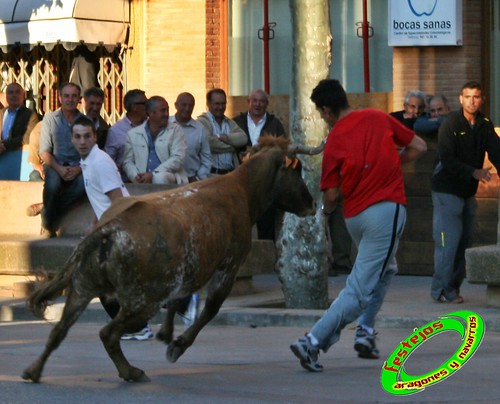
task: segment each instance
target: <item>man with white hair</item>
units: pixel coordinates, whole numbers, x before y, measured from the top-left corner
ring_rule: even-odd
[[[424,92],[417,90],[411,90],[406,94],[403,105],[404,109],[399,111],[392,112],[389,114],[409,128],[412,129],[418,117],[424,113],[425,109],[425,96]]]
[[[267,112],[269,102],[268,95],[266,92],[260,89],[255,89],[250,94],[248,98],[248,111],[240,113],[238,116],[233,119],[245,132],[248,138],[247,145],[248,146],[256,145],[260,136],[265,134],[275,136],[283,136],[288,137],[282,123],[276,116]]]
[[[243,151],[247,148],[257,144],[261,135],[281,136],[288,137],[280,120],[274,115],[267,112],[267,108],[269,103],[268,94],[264,91],[260,89],[255,89],[250,94],[248,98],[248,111],[241,113],[233,119],[237,124],[245,133],[247,137],[247,144],[239,151]],[[275,223],[277,219],[278,211],[274,208],[270,208],[264,214],[257,223],[258,238],[275,240]]]

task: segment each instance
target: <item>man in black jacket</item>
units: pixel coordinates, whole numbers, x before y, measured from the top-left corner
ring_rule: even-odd
[[[465,275],[465,249],[471,246],[476,208],[475,196],[479,182],[488,182],[491,178],[491,166],[483,168],[485,153],[496,168],[500,172],[500,138],[496,135],[493,123],[480,112],[484,99],[481,86],[476,82],[468,82],[461,89],[460,99],[461,109],[450,113],[439,129],[438,153],[432,179],[433,223],[433,235],[435,243],[434,264],[434,273],[431,289],[431,295],[437,302],[448,303],[462,303],[463,299],[460,295],[460,287]]]
[[[8,106],[0,110],[0,135],[1,139],[0,148],[0,155],[6,152],[22,149],[23,144],[28,144],[29,140],[29,134],[38,121],[38,117],[36,113],[28,108],[24,105],[25,99],[25,93],[23,88],[17,83],[10,83],[6,89],[6,98]]]
[[[254,89],[248,97],[248,112],[243,112],[233,119],[245,132],[248,138],[247,145],[250,147],[257,144],[260,136],[265,134],[275,136],[288,136],[280,120],[272,114],[267,113],[267,109],[269,102],[267,93],[260,89]]]
[[[247,112],[243,112],[233,119],[238,125],[247,134],[247,143],[246,147],[238,151],[242,152],[247,148],[257,144],[260,136],[262,135],[283,136],[288,137],[282,124],[279,119],[272,114],[267,113],[267,109],[269,102],[267,93],[260,89],[255,89],[250,94],[248,98],[248,105],[249,107]],[[275,240],[275,223],[277,219],[277,212],[275,208],[271,207],[257,223],[258,239]]]

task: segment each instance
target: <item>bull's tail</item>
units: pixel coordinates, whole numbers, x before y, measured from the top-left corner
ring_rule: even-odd
[[[28,300],[28,304],[31,310],[36,317],[43,318],[48,303],[61,295],[62,291],[70,284],[74,270],[71,270],[75,267],[72,267],[68,270],[59,271],[54,278],[41,285],[41,287],[34,291],[30,296]]]
[[[79,262],[84,254],[85,249],[82,245],[87,244],[85,239],[74,251],[66,263],[64,268],[58,272],[54,278],[45,282],[36,290],[32,293],[28,299],[28,305],[35,316],[43,319],[45,311],[50,302],[54,300],[61,295],[65,288],[67,288],[71,283],[74,273],[79,266]]]

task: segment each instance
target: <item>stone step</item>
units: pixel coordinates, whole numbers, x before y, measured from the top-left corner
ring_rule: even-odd
[[[29,237],[15,236],[2,236],[0,239],[0,275],[36,275],[45,270],[52,274],[63,268],[64,264],[71,253],[79,242],[81,238],[71,237],[65,237],[46,239],[42,238],[34,239]]]

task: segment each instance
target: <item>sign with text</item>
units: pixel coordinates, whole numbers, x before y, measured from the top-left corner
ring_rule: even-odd
[[[463,46],[462,19],[462,0],[389,0],[388,33],[388,38],[389,46]]]

